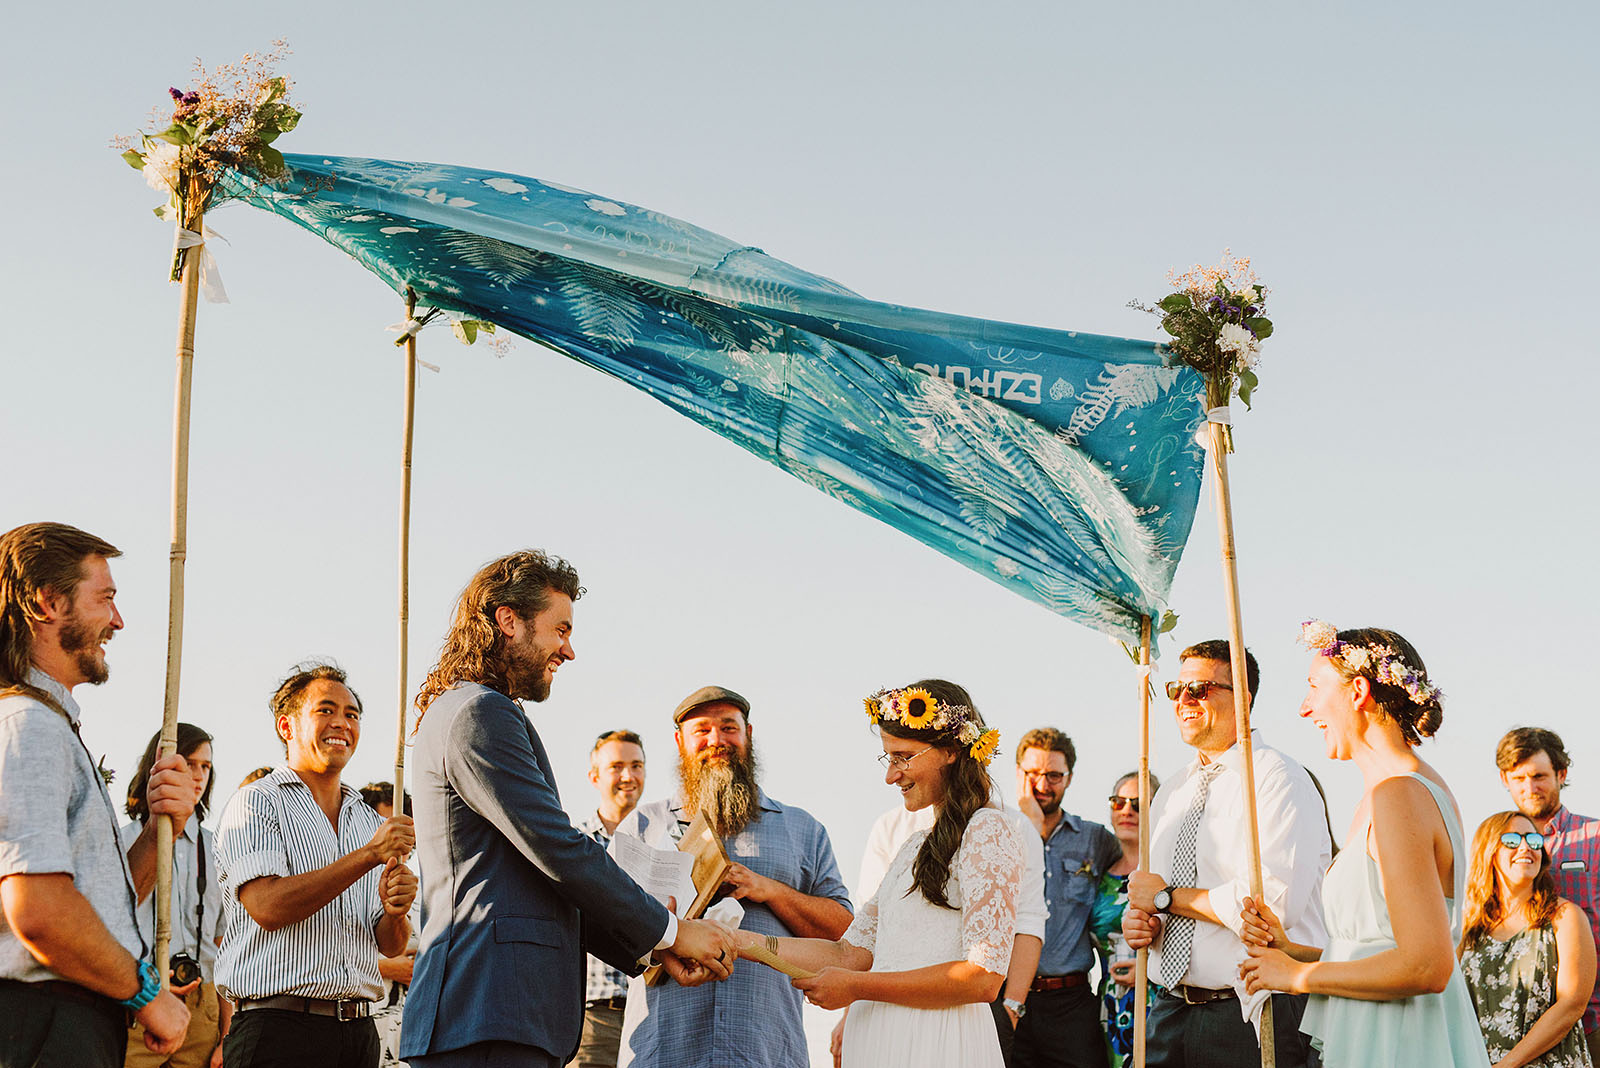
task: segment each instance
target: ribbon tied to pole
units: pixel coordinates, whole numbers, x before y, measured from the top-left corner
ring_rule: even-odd
[[[175,249],[180,250],[195,248],[199,249],[201,258],[200,269],[201,289],[208,303],[230,303],[220,276],[220,271],[207,243],[207,239],[213,238],[227,242],[223,237],[208,226],[204,226],[204,235],[180,226],[176,230]]]

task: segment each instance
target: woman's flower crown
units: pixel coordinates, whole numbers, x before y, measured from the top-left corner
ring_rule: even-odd
[[[960,744],[968,747],[969,755],[982,766],[988,766],[998,747],[1000,735],[998,729],[981,727],[976,711],[969,706],[941,703],[925,689],[913,687],[902,689],[881,689],[864,699],[866,715],[875,726],[886,718],[914,730],[950,731]]]
[[[1323,620],[1309,620],[1302,623],[1301,643],[1324,656],[1338,660],[1357,672],[1370,671],[1373,678],[1380,682],[1402,689],[1414,704],[1423,705],[1442,697],[1442,692],[1427,677],[1423,671],[1407,663],[1396,648],[1385,645],[1368,645],[1341,641],[1337,636],[1337,628]]]

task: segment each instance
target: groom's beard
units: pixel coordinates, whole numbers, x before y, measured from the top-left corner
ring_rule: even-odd
[[[680,754],[679,774],[687,812],[703,814],[714,833],[724,839],[737,835],[759,816],[759,795],[757,781],[757,762],[752,746],[742,751],[728,746],[711,747],[692,754]]]

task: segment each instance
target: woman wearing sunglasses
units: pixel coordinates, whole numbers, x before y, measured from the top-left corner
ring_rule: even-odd
[[[1130,772],[1118,778],[1108,799],[1110,810],[1109,823],[1122,848],[1122,859],[1101,878],[1089,925],[1097,945],[1101,972],[1100,991],[1102,1021],[1107,1040],[1109,1068],[1119,1068],[1132,1063],[1134,956],[1121,932],[1122,917],[1128,903],[1128,875],[1138,867],[1140,812],[1138,773]],[[1157,776],[1149,775],[1152,798],[1160,786]]]
[[[1467,858],[1457,805],[1438,773],[1415,754],[1416,747],[1443,724],[1442,698],[1413,646],[1394,631],[1372,628],[1339,631],[1321,620],[1304,623],[1301,640],[1314,651],[1300,714],[1321,729],[1330,758],[1356,762],[1366,788],[1343,849],[1325,876],[1322,896],[1328,939],[1326,950],[1291,943],[1271,910],[1245,900],[1242,935],[1250,954],[1239,968],[1250,992],[1272,990],[1311,994],[1301,1026],[1321,1052],[1323,1068],[1487,1068],[1489,1061],[1473,1007],[1454,954]]]
[[[1501,1068],[1589,1068],[1591,1063],[1580,1022],[1596,980],[1596,953],[1589,922],[1579,907],[1557,895],[1543,836],[1520,812],[1508,811],[1489,816],[1476,831],[1467,883],[1466,920],[1460,951],[1460,963],[1491,1058]]]

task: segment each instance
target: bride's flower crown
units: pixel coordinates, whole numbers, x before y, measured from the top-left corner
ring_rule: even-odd
[[[1000,737],[998,729],[981,727],[976,711],[969,706],[938,702],[926,689],[913,687],[902,689],[881,689],[864,699],[866,715],[875,726],[886,718],[912,729],[953,733],[960,744],[968,747],[969,755],[984,767],[988,765],[997,749]]]
[[[1302,623],[1301,644],[1329,658],[1338,660],[1357,672],[1369,671],[1375,680],[1402,689],[1414,704],[1424,705],[1441,697],[1443,693],[1427,677],[1423,671],[1407,663],[1396,648],[1386,645],[1369,645],[1340,641],[1337,636],[1337,628],[1323,620],[1309,620]]]

